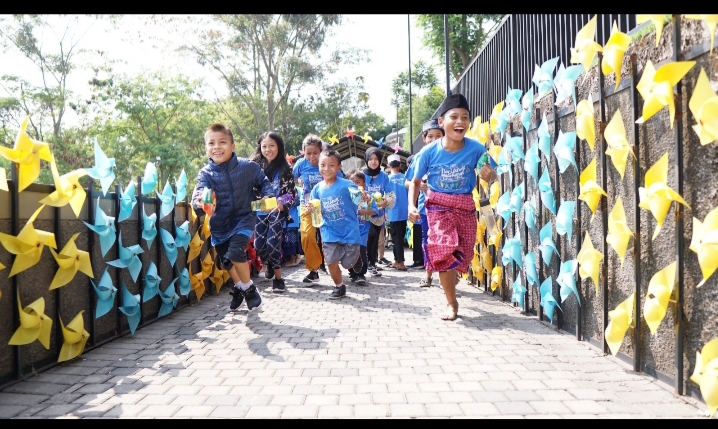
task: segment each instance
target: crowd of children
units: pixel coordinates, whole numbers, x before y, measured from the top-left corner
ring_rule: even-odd
[[[303,260],[308,272],[302,283],[319,283],[319,270],[329,275],[334,285],[330,299],[341,299],[347,292],[340,266],[347,270],[352,284],[367,286],[366,273],[380,277],[381,265],[405,272],[409,268],[426,269],[426,277],[421,280],[420,286],[431,286],[433,272],[437,270],[447,301],[447,312],[441,317],[445,320],[456,320],[458,308],[455,292],[457,274],[466,272],[472,255],[476,228],[476,217],[472,192],[476,185],[477,173],[488,182],[496,179],[495,162],[479,167],[477,163],[487,149],[478,141],[464,137],[471,124],[469,104],[461,94],[448,96],[440,105],[438,118],[426,122],[421,130],[425,145],[420,152],[407,158],[407,171],[402,173],[399,155],[388,156],[389,175],[381,168],[382,152],[373,146],[365,152],[365,167],[343,174],[340,155],[314,134],[307,135],[302,143],[303,156],[291,160],[287,157],[283,138],[274,131],[265,132],[257,140],[256,152],[250,160],[236,157],[232,130],[221,124],[212,124],[205,133],[205,148],[209,163],[199,171],[192,199],[195,210],[202,211],[202,195],[207,187],[215,193],[214,209],[209,220],[211,243],[216,249],[217,263],[229,271],[233,283],[230,309],[235,310],[245,302],[249,311],[259,309],[264,302],[253,282],[247,258],[247,249],[253,249],[266,270],[264,276],[272,281],[272,292],[282,294],[286,289],[281,266],[295,266]],[[413,263],[407,267],[404,260],[404,239],[408,235],[412,237]],[[385,232],[388,227],[393,245],[393,263],[384,258]],[[407,234],[407,222],[411,222],[413,230]]]

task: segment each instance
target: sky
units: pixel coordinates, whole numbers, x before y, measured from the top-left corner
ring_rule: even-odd
[[[409,68],[409,54],[412,62],[422,59],[436,68],[440,86],[445,87],[444,65],[421,42],[421,30],[416,27],[416,15],[411,15],[411,52],[409,52],[409,29],[406,14],[366,15],[345,15],[342,27],[334,29],[333,34],[327,38],[323,54],[326,55],[337,46],[365,49],[369,51],[367,61],[358,67],[342,66],[329,80],[336,81],[342,77],[352,81],[359,75],[363,76],[365,91],[371,95],[368,104],[370,110],[381,115],[390,123],[395,122],[396,110],[391,104],[391,82],[400,72]],[[195,77],[204,77],[207,84],[220,95],[227,93],[224,84],[215,74],[186,56],[175,53],[171,47],[178,45],[175,37],[162,26],[149,23],[146,15],[125,15],[118,22],[117,28],[113,28],[106,20],[93,21],[82,16],[65,36],[66,40],[79,40],[78,46],[92,51],[104,51],[104,58],[114,59],[114,70],[132,75],[146,71],[162,70],[176,71]],[[8,51],[0,65],[0,74],[20,74],[30,81],[40,79],[34,67],[18,53]],[[87,82],[92,76],[92,71],[86,68],[79,68],[69,76],[67,87],[79,96],[90,94]],[[46,33],[43,37],[49,47],[57,45],[57,39],[61,34]],[[78,57],[81,63],[86,63],[89,58],[97,58],[96,52],[83,57]],[[71,124],[77,120],[71,110],[66,119],[66,123]],[[6,96],[0,87],[0,96]],[[34,71],[23,74],[25,69]]]

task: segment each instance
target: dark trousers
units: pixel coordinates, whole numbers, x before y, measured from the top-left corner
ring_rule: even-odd
[[[394,221],[390,223],[390,228],[393,246],[394,262],[404,262],[404,239],[406,232],[406,228],[407,222],[405,219],[400,221]]]
[[[367,252],[369,265],[376,266],[378,258],[378,242],[379,236],[381,232],[381,226],[377,226],[371,223],[370,227],[367,242]]]
[[[350,277],[355,279],[360,275],[364,275],[367,273],[368,265],[367,247],[363,245],[360,245],[360,255],[363,265],[361,272],[357,273],[354,272],[353,268],[350,268],[349,271]]]
[[[422,244],[422,224],[413,224],[412,228],[413,230],[413,240],[412,244],[413,248],[413,262],[416,263],[424,264],[424,260]]]

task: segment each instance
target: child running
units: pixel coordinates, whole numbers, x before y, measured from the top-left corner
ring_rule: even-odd
[[[350,281],[358,285],[362,286],[366,285],[366,280],[365,275],[367,271],[368,264],[367,249],[367,243],[369,231],[371,224],[369,217],[381,214],[381,210],[377,208],[376,202],[366,191],[366,182],[365,175],[360,169],[356,169],[349,172],[348,177],[362,192],[362,201],[358,213],[358,218],[360,227],[361,241],[360,251],[363,266],[361,272],[354,272],[353,268],[349,270],[350,274]]]
[[[370,196],[379,195],[386,196],[387,191],[391,191],[392,187],[387,174],[381,169],[381,151],[377,148],[371,147],[365,151],[365,159],[366,165],[363,171],[366,176],[366,191]],[[370,220],[371,224],[368,236],[367,249],[369,265],[368,270],[374,277],[382,275],[377,271],[379,235],[380,236],[385,217],[383,213],[380,215],[371,216]],[[389,207],[390,200],[382,197],[381,201],[377,201],[377,208],[381,209]]]
[[[392,208],[387,210],[393,246],[393,251],[394,261],[391,267],[401,271],[407,271],[404,261],[404,238],[406,233],[408,214],[408,197],[407,190],[405,186],[405,176],[400,170],[401,163],[399,155],[393,154],[388,157],[390,170],[389,179],[396,196],[396,201]]]

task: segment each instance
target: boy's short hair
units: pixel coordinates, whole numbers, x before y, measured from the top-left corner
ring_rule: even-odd
[[[219,123],[214,123],[207,127],[207,128],[204,135],[205,143],[206,143],[207,138],[207,134],[210,132],[222,132],[228,135],[229,135],[231,142],[234,144],[233,134],[230,128],[229,128],[223,124]]]
[[[335,157],[335,158],[341,166],[341,155],[336,151],[330,148],[325,148],[320,154],[320,158],[321,156],[330,157]]]
[[[304,139],[302,143],[302,148],[305,149],[306,147],[311,145],[315,146],[320,149],[320,152],[323,148],[323,143],[320,137],[314,134],[309,133]]]
[[[351,170],[347,173],[346,177],[350,179],[353,177],[362,178],[360,179],[366,183],[366,177],[363,171],[359,168],[356,168]]]

